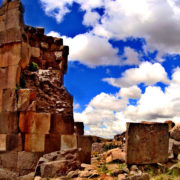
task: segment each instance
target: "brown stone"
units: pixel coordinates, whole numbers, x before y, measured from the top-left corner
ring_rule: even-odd
[[[30,152],[44,152],[45,150],[45,135],[43,134],[26,134],[25,137],[25,148],[24,146],[25,151]]]
[[[49,133],[50,125],[50,113],[43,113],[27,112],[21,112],[20,114],[19,123],[19,127],[21,131],[21,132],[26,133],[33,133],[38,134],[36,133],[43,134],[47,134]]]
[[[18,65],[21,59],[21,43],[15,43],[11,44],[7,44],[1,47],[0,50],[0,67],[6,67],[11,66]]]
[[[180,141],[180,124],[177,124],[172,130],[171,128],[170,134],[171,138],[176,139],[174,140]]]
[[[49,47],[48,43],[42,42],[41,43],[41,48],[44,49],[48,49]]]
[[[20,171],[25,170],[29,170],[34,171],[36,167],[37,163],[39,159],[43,154],[41,153],[30,152],[20,151],[22,152],[18,152],[18,156],[17,167]]]
[[[61,150],[63,150],[76,149],[78,145],[77,144],[77,136],[73,135],[61,135]]]
[[[19,66],[17,65],[13,66],[9,66],[5,68],[0,68],[0,85],[1,83],[0,89],[16,88],[16,82],[18,82],[20,77],[19,75],[18,77]]]
[[[1,109],[0,107],[1,111],[0,112],[15,112],[17,109],[16,93],[16,90],[14,89],[3,89],[5,90],[0,90],[1,91],[0,95],[1,95],[0,99]]]
[[[31,54],[31,48],[29,44],[24,42],[22,42],[21,53],[21,59],[20,63],[19,63],[22,69],[25,69],[28,65],[30,60]]]
[[[22,138],[21,134],[0,134],[0,151],[9,151],[13,150],[14,151],[21,151],[22,149]]]
[[[14,112],[1,112],[0,115],[0,134],[6,134],[17,133],[18,131],[18,116],[16,112],[12,113]]]
[[[45,153],[49,153],[57,151],[59,151],[61,147],[61,135],[55,134],[47,134],[45,138]]]
[[[63,117],[63,115],[61,114],[53,114],[51,117],[51,127],[50,132],[52,133],[65,134],[63,135],[73,134],[74,132],[74,120],[70,117]]]
[[[36,107],[32,106],[34,105],[34,101],[36,97],[35,91],[30,89],[21,89],[19,90],[18,91],[18,111],[36,111]]]
[[[10,152],[0,153],[0,158],[2,167],[4,168],[17,169],[18,152],[16,151],[8,151]]]
[[[79,148],[83,149],[82,150],[82,152],[80,154],[80,158],[82,163],[85,163],[90,164],[91,160],[91,156],[92,142],[93,144],[92,137],[90,136],[77,136],[78,140],[77,139],[78,147]]]
[[[162,162],[166,162],[168,159],[168,153],[169,139],[168,128],[168,124],[164,123],[150,123],[143,122],[145,123],[127,123],[126,141],[126,163],[129,164],[148,164]]]
[[[74,125],[75,134],[78,135],[84,135],[84,123],[82,122],[75,122]]]
[[[122,150],[118,148],[110,150],[109,150],[106,155],[106,163],[111,163],[109,162],[117,161],[123,163],[125,162],[125,152],[122,152]]]
[[[31,56],[35,58],[39,58],[40,56],[40,48],[34,47],[32,47],[31,50]]]

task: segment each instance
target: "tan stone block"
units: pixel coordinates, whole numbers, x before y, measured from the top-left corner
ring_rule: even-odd
[[[15,112],[1,112],[0,115],[0,134],[6,134],[17,133],[18,131],[18,114]]]
[[[82,163],[90,164],[91,160],[91,152],[93,140],[94,139],[90,136],[77,136],[78,140],[77,138],[78,145],[79,146],[77,147],[82,149],[82,152],[80,154],[80,158]]]
[[[63,150],[76,149],[78,145],[77,142],[77,136],[75,135],[61,135],[61,150]]]
[[[22,33],[20,28],[11,28],[13,29],[9,29],[5,31],[0,32],[0,44],[5,44],[15,42],[22,41]]]
[[[16,75],[18,75],[18,65],[14,65],[16,66],[11,66],[4,68],[0,68],[0,85],[1,83],[0,89],[16,88],[16,83],[20,77]]]
[[[0,151],[9,151],[13,150],[14,151],[21,151],[22,149],[22,138],[21,134],[0,134]]]
[[[1,59],[0,63],[0,67],[6,67],[16,65],[18,65],[20,61],[21,57],[21,43],[15,43],[11,44],[7,44],[1,47],[0,50],[0,59]]]
[[[17,169],[18,152],[16,151],[8,151],[10,152],[0,153],[0,158],[2,165],[3,168],[14,169],[14,170]]]
[[[84,135],[84,123],[82,122],[75,122],[74,125],[75,134],[78,135]]]
[[[45,150],[45,135],[43,134],[26,134],[25,137],[25,148],[24,146],[25,151],[30,152],[44,152]]]
[[[3,92],[3,90],[0,90],[0,112],[2,112],[2,104],[3,106],[2,102],[3,96],[2,98]]]
[[[45,138],[45,153],[49,153],[57,151],[60,151],[61,145],[61,135],[55,134],[47,134]]]
[[[31,48],[31,56],[35,58],[39,58],[40,56],[40,48],[32,47]]]
[[[19,170],[20,171],[25,170],[29,170],[34,171],[38,162],[39,158],[43,156],[43,153],[32,152],[28,152],[22,151],[20,152],[18,152],[18,156],[17,167]]]
[[[6,23],[6,29],[11,29],[15,27],[18,28],[20,28],[21,24],[21,18],[20,20],[21,11],[20,13],[19,9],[15,8],[16,9],[11,9],[6,12],[6,20],[5,25]]]
[[[51,127],[50,132],[52,133],[65,134],[63,135],[73,134],[74,132],[74,122],[73,118],[69,117],[65,117],[61,114],[52,114],[51,119]]]
[[[22,69],[25,69],[29,64],[30,59],[31,55],[31,48],[29,44],[24,42],[22,42],[21,54],[21,58],[20,65]]]
[[[129,164],[145,164],[162,163],[166,162],[168,159],[169,136],[168,128],[168,124],[164,123],[153,123],[149,122],[149,123],[144,122],[142,123],[127,123],[126,140],[126,163]]]
[[[0,31],[5,31],[6,26],[5,28],[5,22],[6,16],[4,14],[0,16]]]
[[[18,90],[18,111],[36,111],[36,107],[33,106],[34,102],[34,101],[36,98],[36,94],[34,90],[30,89],[22,89]]]
[[[26,133],[43,134],[47,134],[49,133],[50,125],[50,113],[43,113],[27,112],[21,112],[20,114],[19,123],[19,127],[21,131],[21,132]]]
[[[1,109],[2,111],[0,112],[13,112],[17,111],[17,103],[16,94],[16,90],[14,89],[6,89],[2,90],[2,98],[0,98],[1,100],[1,105],[2,103]]]

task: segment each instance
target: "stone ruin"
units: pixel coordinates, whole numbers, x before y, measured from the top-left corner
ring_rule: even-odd
[[[43,154],[55,151],[77,148],[82,148],[81,158],[81,162],[90,163],[92,138],[89,136],[84,136],[84,127],[83,123],[74,123],[73,114],[73,98],[68,92],[64,86],[63,78],[67,70],[67,66],[69,47],[63,45],[63,39],[59,38],[55,38],[44,35],[44,28],[35,28],[24,24],[23,18],[24,8],[19,0],[5,0],[1,6],[0,11],[0,166],[20,173],[20,175],[26,174],[34,170],[39,159]]]

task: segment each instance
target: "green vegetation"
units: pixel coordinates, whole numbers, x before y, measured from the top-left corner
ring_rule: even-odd
[[[34,72],[38,70],[38,66],[35,62],[31,62],[28,67],[28,70],[32,72]]]

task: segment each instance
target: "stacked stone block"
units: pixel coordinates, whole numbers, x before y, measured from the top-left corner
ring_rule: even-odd
[[[39,158],[44,154],[63,149],[63,143],[71,144],[74,137],[74,145],[70,148],[83,148],[82,144],[85,142],[80,139],[87,137],[74,136],[74,132],[73,105],[73,99],[64,86],[64,75],[67,70],[67,60],[69,51],[68,47],[63,45],[63,40],[60,38],[55,38],[44,35],[44,28],[36,28],[24,25],[23,18],[24,8],[19,0],[10,1],[4,1],[0,9],[0,166],[12,170],[16,170],[22,175],[33,171]],[[83,125],[81,122],[81,132],[76,135],[84,135]],[[87,138],[90,145],[88,151],[90,154],[91,138]],[[39,68],[33,66],[35,62]],[[83,153],[87,153],[86,149]],[[70,136],[70,142],[68,139]]]

